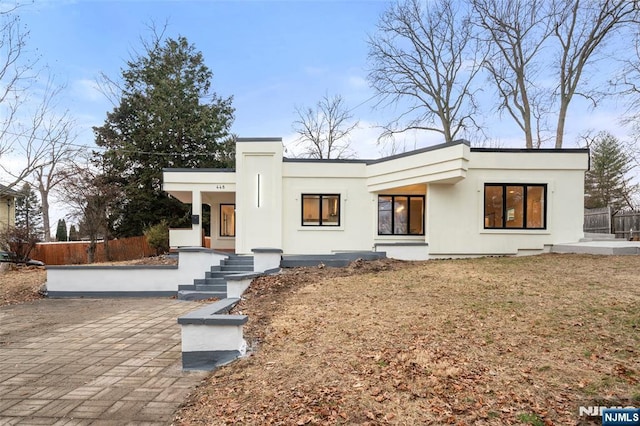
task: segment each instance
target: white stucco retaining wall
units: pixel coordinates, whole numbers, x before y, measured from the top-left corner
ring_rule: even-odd
[[[177,293],[179,284],[190,284],[194,279],[199,278],[214,265],[219,265],[221,260],[226,258],[226,255],[200,248],[190,249],[186,248],[179,251],[179,258],[177,266],[160,265],[156,266],[140,266],[136,265],[114,266],[94,266],[90,265],[64,266],[47,266],[47,290],[50,297],[56,297],[86,295],[103,295],[107,293],[125,296],[163,294]]]
[[[242,325],[201,325],[185,324],[181,325],[182,341],[182,352],[189,352],[212,351],[231,351],[236,350],[242,353],[246,345],[243,336],[243,329]]]

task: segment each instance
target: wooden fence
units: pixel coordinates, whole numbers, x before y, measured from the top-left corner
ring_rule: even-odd
[[[584,231],[594,233],[610,233],[615,234],[616,238],[627,239],[640,236],[640,211],[623,211],[613,212],[609,207],[597,209],[585,209],[584,222]]]
[[[609,206],[604,208],[590,209],[584,209],[584,219],[583,228],[584,232],[593,233],[611,233],[612,228],[611,225],[611,210]]]
[[[90,242],[85,241],[80,241],[78,242],[60,242],[38,243],[29,256],[33,259],[42,261],[48,265],[87,264],[87,250]],[[105,245],[103,241],[98,241],[95,259],[96,262],[121,261],[137,259],[155,255],[156,253],[154,249],[150,247],[144,236],[135,237],[111,240],[108,241],[109,253],[109,258],[107,258],[105,250]]]

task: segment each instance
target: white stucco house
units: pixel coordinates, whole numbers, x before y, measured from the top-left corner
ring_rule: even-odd
[[[374,160],[317,160],[284,158],[281,138],[238,138],[236,146],[236,169],[164,169],[164,191],[184,202],[192,205],[193,224],[190,229],[170,230],[170,245],[174,247],[202,246],[202,204],[211,206],[211,248],[250,254],[257,248],[281,249],[284,255],[323,254],[351,251],[385,251],[390,258],[420,259],[490,255],[534,254],[548,251],[553,244],[579,241],[583,236],[584,173],[589,168],[589,154],[587,149],[501,149],[473,148],[465,141],[439,145]]]

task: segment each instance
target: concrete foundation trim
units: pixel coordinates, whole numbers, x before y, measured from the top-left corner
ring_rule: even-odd
[[[176,249],[178,252],[193,253],[197,252],[206,253],[213,253],[221,255],[227,257],[229,256],[229,253],[220,251],[213,249],[202,247],[180,247]]]
[[[425,242],[413,241],[391,241],[387,242],[378,242],[374,244],[374,250],[382,250],[386,253],[387,257],[402,260],[417,261],[429,259],[429,244]]]
[[[382,247],[389,246],[393,247],[397,246],[402,247],[406,246],[407,247],[423,247],[428,246],[428,243],[416,242],[391,242],[387,243],[376,243],[373,245],[377,248],[378,247]]]
[[[189,318],[184,316],[178,318],[178,323],[181,325],[196,325],[219,326],[237,326],[244,325],[248,320],[248,316],[244,315],[216,314],[212,314],[206,316]]]
[[[201,370],[210,371],[218,367],[226,364],[242,356],[241,352],[236,350],[224,351],[206,351],[186,352],[182,352],[182,365],[184,370]]]
[[[307,255],[287,255],[282,258],[282,267],[288,268],[295,267],[312,267],[322,264],[329,267],[343,267],[347,266],[352,262],[358,259],[371,260],[381,259],[386,257],[386,252],[354,251],[356,252],[338,252],[331,254]]]
[[[174,291],[96,291],[84,292],[80,291],[47,291],[47,297],[52,298],[139,298],[146,297],[144,298],[155,297],[175,297],[178,293]]]
[[[283,250],[282,249],[274,248],[253,248],[252,251],[254,254],[257,253],[269,253],[282,254],[283,252]]]
[[[102,265],[93,265],[90,264],[86,265],[49,265],[45,266],[45,270],[131,270],[177,270],[179,266],[175,265]]]

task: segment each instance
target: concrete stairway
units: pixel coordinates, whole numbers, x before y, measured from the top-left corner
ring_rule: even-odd
[[[227,297],[227,285],[226,276],[236,274],[251,272],[254,270],[254,261],[252,256],[241,256],[231,255],[229,258],[222,261],[220,266],[212,266],[210,271],[205,272],[205,278],[201,279],[195,279],[193,284],[179,285],[178,292],[178,299],[183,300],[202,300],[212,298],[223,299]]]

